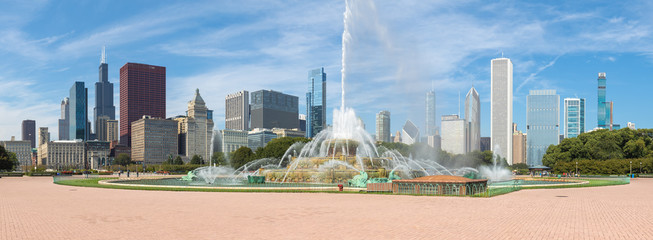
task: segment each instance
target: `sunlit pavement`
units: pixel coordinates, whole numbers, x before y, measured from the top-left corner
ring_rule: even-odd
[[[570,239],[653,239],[653,179],[635,179],[628,185],[587,188],[524,190],[492,198],[446,197],[309,193],[239,193],[144,191],[72,187],[53,184],[50,177],[0,178],[0,239],[386,239]]]

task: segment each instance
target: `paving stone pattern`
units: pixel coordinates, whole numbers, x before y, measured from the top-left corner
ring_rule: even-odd
[[[587,188],[524,190],[491,198],[443,197],[385,195],[306,193],[238,193],[145,191],[72,187],[53,184],[50,177],[32,177],[12,178],[0,178],[0,239],[241,239],[653,239],[653,179],[635,179],[628,185]]]

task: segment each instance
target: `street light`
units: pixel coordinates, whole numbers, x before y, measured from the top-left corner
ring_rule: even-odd
[[[579,177],[578,170],[578,163],[576,160],[576,177]]]
[[[630,177],[632,178],[632,161],[630,161],[630,174],[631,176]]]
[[[639,174],[642,174],[642,163],[640,160],[640,170]]]

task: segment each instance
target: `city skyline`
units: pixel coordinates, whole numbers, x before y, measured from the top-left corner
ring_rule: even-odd
[[[67,96],[65,87],[82,80],[88,86],[95,82],[99,51],[105,44],[111,53],[113,66],[135,61],[169,67],[171,71],[166,110],[168,117],[184,113],[186,101],[183,92],[197,88],[216,93],[206,99],[207,105],[216,110],[216,129],[224,129],[224,116],[221,101],[228,92],[235,92],[244,87],[234,84],[249,81],[249,89],[273,89],[300,97],[299,114],[305,114],[305,71],[322,65],[329,74],[327,89],[327,124],[331,123],[332,109],[339,107],[340,86],[340,43],[332,38],[342,35],[342,1],[251,7],[236,4],[228,8],[218,5],[202,8],[203,4],[134,4],[133,9],[114,18],[101,17],[124,7],[119,4],[104,2],[102,10],[88,4],[56,3],[39,3],[26,6],[11,3],[3,12],[11,24],[0,24],[0,29],[7,31],[5,45],[0,51],[9,61],[0,62],[0,84],[3,88],[0,100],[0,114],[20,117],[0,120],[0,140],[20,135],[17,127],[23,119],[36,119],[40,126],[48,127],[58,137],[59,102]],[[620,3],[607,3],[588,11],[578,2],[564,8],[546,4],[546,11],[535,11],[532,4],[514,3],[514,9],[524,9],[526,14],[509,12],[504,16],[495,16],[490,9],[505,7],[505,3],[492,4],[478,11],[470,9],[471,3],[434,3],[404,2],[399,3],[377,3],[376,13],[390,35],[387,40],[407,53],[421,52],[420,56],[408,62],[418,68],[399,71],[401,57],[389,58],[380,53],[372,54],[364,45],[382,48],[377,42],[382,37],[366,38],[353,31],[360,41],[355,43],[348,91],[361,92],[368,86],[382,84],[376,90],[364,97],[349,93],[347,101],[355,109],[367,126],[374,126],[376,112],[386,109],[393,113],[392,133],[401,129],[402,122],[409,119],[419,126],[425,126],[423,112],[423,91],[433,85],[437,96],[438,126],[440,116],[458,112],[454,100],[458,91],[464,91],[474,83],[481,97],[481,136],[489,136],[489,85],[487,61],[503,53],[515,63],[514,121],[525,127],[525,103],[528,89],[555,88],[562,97],[587,98],[587,130],[596,127],[596,92],[588,90],[596,84],[596,72],[606,72],[609,77],[609,100],[614,102],[614,122],[622,125],[634,121],[641,128],[651,127],[650,115],[636,110],[633,103],[643,90],[630,88],[633,84],[646,84],[645,70],[652,64],[649,55],[651,32],[644,13]],[[396,37],[428,25],[438,34],[418,35],[417,39],[440,40],[445,36],[458,36],[456,42],[444,39],[440,47],[431,45],[426,41]],[[220,16],[246,15],[214,26],[207,23],[183,27],[178,26],[215,13]],[[472,30],[459,32],[436,23],[449,14],[455,22]],[[325,11],[323,16],[299,23],[290,20],[297,18],[306,19],[303,14],[317,5]],[[262,34],[265,44],[253,49],[248,48],[254,40],[242,41],[253,34]],[[60,27],[70,22],[93,15],[99,16],[74,27]],[[109,82],[118,83],[117,66],[109,69]],[[165,16],[180,6],[190,13],[180,16]],[[514,37],[498,37],[508,28],[515,29]],[[573,28],[564,34],[558,30],[583,23],[584,29]],[[454,9],[453,13],[431,13],[441,7]],[[58,22],[51,23],[41,15],[52,15]],[[304,34],[318,29],[324,33],[320,36]],[[522,19],[504,27],[492,28],[508,23],[508,19]],[[135,20],[150,18],[158,20],[145,24]],[[396,6],[407,12],[389,14]],[[225,43],[224,49],[213,46],[213,42]],[[80,15],[66,16],[66,11],[77,11]],[[95,95],[91,89],[88,98],[92,103]],[[119,94],[114,87],[114,103]],[[315,58],[314,52],[320,52],[323,57]],[[484,32],[485,38],[472,37]],[[146,9],[154,12],[142,16]]]

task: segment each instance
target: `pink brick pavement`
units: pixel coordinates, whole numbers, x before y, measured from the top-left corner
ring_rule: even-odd
[[[235,193],[140,191],[71,187],[52,184],[52,178],[40,177],[6,178],[0,178],[0,239],[396,239],[653,239],[653,179],[637,179],[628,185],[590,188],[535,190],[524,190],[492,198],[438,197],[381,195],[307,193]]]

